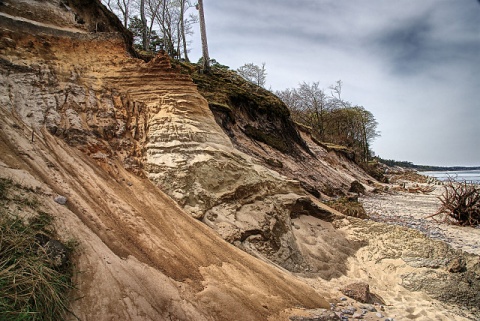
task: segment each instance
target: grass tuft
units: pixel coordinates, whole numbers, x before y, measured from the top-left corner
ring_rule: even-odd
[[[8,199],[8,191],[13,184],[13,180],[9,178],[0,178],[0,200],[4,200]]]
[[[38,211],[36,215],[25,221],[9,212],[4,205],[0,209],[0,321],[39,320],[53,321],[58,320],[64,320],[68,309],[68,295],[73,286],[72,282],[73,266],[68,259],[64,264],[59,264],[53,258],[45,244],[45,240],[52,240],[54,230],[52,225],[53,217],[46,213]],[[21,208],[31,206],[25,203],[17,203],[18,199],[7,196],[19,191],[12,190],[16,187],[11,180],[0,179],[0,196],[2,204],[14,202]]]

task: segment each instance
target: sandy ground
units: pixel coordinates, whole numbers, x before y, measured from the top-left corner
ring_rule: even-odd
[[[440,206],[440,202],[438,198],[444,191],[444,187],[436,185],[434,191],[428,194],[407,193],[403,192],[395,194],[382,194],[360,198],[366,211],[373,220],[383,222],[404,226],[418,230],[433,239],[444,241],[453,247],[473,254],[480,255],[480,227],[475,228],[452,225],[440,222],[440,218],[425,218],[428,216],[436,213]]]
[[[366,196],[360,199],[372,219],[362,220],[346,217],[330,224],[312,217],[303,216],[295,221],[296,237],[301,239],[317,257],[323,255],[327,260],[322,278],[313,278],[305,277],[304,281],[322,293],[326,289],[330,290],[323,294],[333,306],[338,315],[354,320],[352,315],[341,314],[344,311],[353,308],[356,314],[362,314],[362,320],[387,320],[392,317],[394,321],[406,320],[429,321],[433,320],[450,321],[480,320],[480,309],[474,307],[469,310],[461,306],[442,302],[434,298],[436,293],[441,292],[457,291],[456,284],[464,281],[460,278],[456,280],[457,275],[446,272],[444,262],[448,262],[457,257],[467,258],[469,267],[478,265],[480,250],[480,229],[448,225],[424,218],[436,212],[439,206],[438,196],[443,192],[441,185],[429,194],[398,193]],[[374,305],[363,304],[346,297],[340,290],[353,282],[361,282],[369,284],[371,292],[383,300],[384,304]],[[456,295],[462,296],[462,290],[452,295],[454,301]],[[343,251],[347,246],[351,249],[350,253]],[[323,249],[324,254],[318,252],[319,247]],[[309,311],[313,317],[317,311]]]
[[[443,192],[443,186],[435,186],[435,190],[428,194],[400,192],[393,194],[382,194],[364,197],[360,199],[366,211],[373,221],[399,226],[403,235],[379,237],[373,234],[368,246],[360,250],[350,262],[349,278],[358,278],[365,281],[369,280],[373,292],[377,292],[386,302],[385,314],[398,320],[480,320],[480,310],[474,308],[471,314],[462,309],[452,307],[430,298],[425,293],[408,291],[403,285],[407,282],[400,277],[413,273],[412,264],[405,264],[407,260],[404,253],[399,259],[396,255],[389,257],[388,250],[395,252],[398,248],[401,252],[415,251],[415,248],[425,247],[426,251],[431,251],[439,245],[447,244],[453,248],[476,255],[480,255],[480,228],[464,227],[446,224],[426,217],[437,212],[440,205],[439,197]],[[424,241],[417,244],[413,240],[420,241],[415,231],[418,231],[426,237]],[[376,223],[369,221],[372,230],[376,229]],[[339,284],[344,283],[340,277]],[[386,252],[380,248],[388,249]],[[377,248],[379,253],[374,253]]]

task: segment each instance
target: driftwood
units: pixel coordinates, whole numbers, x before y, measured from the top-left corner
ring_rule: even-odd
[[[438,216],[443,217],[442,221],[448,223],[456,224],[466,226],[475,226],[480,224],[480,188],[478,185],[470,184],[465,181],[456,183],[452,177],[444,185],[444,193],[439,198],[441,205],[440,209],[434,214],[427,216],[427,218],[434,218]]]
[[[414,187],[407,187],[406,190],[410,193],[419,193],[428,194],[435,190],[435,187],[433,186],[416,186]]]
[[[436,187],[432,185],[420,185],[416,184],[413,186],[409,186],[408,187],[406,183],[403,183],[403,184],[396,186],[391,189],[393,191],[403,192],[414,193],[418,194],[421,193],[425,194],[429,194],[434,191]]]

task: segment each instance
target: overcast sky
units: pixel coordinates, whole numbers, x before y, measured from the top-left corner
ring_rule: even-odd
[[[419,164],[480,166],[480,0],[250,0],[236,1],[204,0],[210,57],[234,69],[251,62],[259,65],[265,61],[268,75],[266,87],[275,90],[298,87],[301,82],[318,82],[326,89],[340,79],[343,83],[343,98],[372,112],[378,121],[381,134],[373,143],[374,152],[383,158],[409,161]],[[190,56],[194,62],[201,56],[199,34],[197,29]]]

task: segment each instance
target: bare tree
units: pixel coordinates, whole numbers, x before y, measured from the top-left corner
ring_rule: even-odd
[[[244,78],[245,79],[259,86],[264,88],[265,86],[267,72],[266,74],[265,62],[264,64],[263,62],[261,67],[252,63],[247,63],[237,69],[238,74]]]
[[[210,59],[208,51],[208,46],[205,21],[204,13],[203,0],[198,0],[198,3],[197,8],[199,11],[199,18],[201,35],[202,43],[202,70],[207,73],[210,69]]]
[[[121,19],[125,28],[127,29],[130,16],[130,9],[132,5],[132,0],[102,0],[103,3],[107,6],[109,10],[115,13],[119,11],[121,14]]]
[[[190,0],[101,0],[111,11],[117,14],[122,21],[124,25],[134,32],[142,49],[147,51],[156,50],[157,46],[166,50],[169,55],[176,58],[184,57],[188,62],[188,47],[189,43],[187,37],[193,33],[192,29],[192,25],[198,21],[197,16],[191,12],[188,16],[187,11],[194,6]],[[138,15],[139,19],[134,18]]]
[[[147,23],[145,11],[145,0],[140,0],[140,12],[142,27],[142,45],[144,50],[147,51],[149,48],[149,38],[147,32]]]
[[[185,60],[189,62],[188,54],[189,50],[188,45],[189,47],[189,42],[186,37],[193,34],[193,30],[192,25],[199,22],[198,16],[191,11],[188,16],[186,14],[188,10],[195,7],[190,0],[179,0],[184,3],[181,7],[180,33],[183,49],[177,51],[182,51]]]
[[[311,124],[309,114],[303,110],[304,106],[302,103],[301,98],[296,88],[291,89],[287,88],[287,89],[280,91],[276,91],[275,93],[286,105],[290,109],[292,119],[297,123],[303,125],[311,127]]]
[[[184,57],[185,61],[189,62],[188,54],[186,37],[185,18],[185,12],[187,8],[188,1],[184,0],[180,0],[180,14],[179,18],[178,37],[178,42],[177,51],[180,52],[180,41],[182,42],[183,48]]]
[[[299,97],[301,97],[301,104],[300,102],[301,109],[306,111],[309,115],[310,121],[310,125],[318,134],[320,139],[324,141],[325,135],[325,115],[327,108],[328,103],[326,94],[324,92],[319,86],[319,82],[314,82],[310,84],[303,81],[298,90]]]
[[[343,82],[339,80],[335,82],[335,84],[330,86],[329,88],[331,91],[331,95],[330,97],[331,101],[331,105],[335,108],[342,108],[342,107],[346,108],[350,107],[350,104],[346,101],[341,98]]]
[[[358,160],[363,162],[367,162],[370,156],[370,144],[373,139],[380,135],[376,129],[378,124],[372,114],[360,106],[352,106],[349,102],[342,99],[341,93],[342,85],[341,81],[337,81],[335,86],[328,87],[332,90],[331,95],[327,95],[320,87],[318,82],[310,83],[303,82],[297,89],[289,89],[276,93],[285,103],[291,111],[292,115],[296,121],[311,128],[311,132],[317,136],[320,140],[331,143],[342,145],[350,148],[354,150]]]

